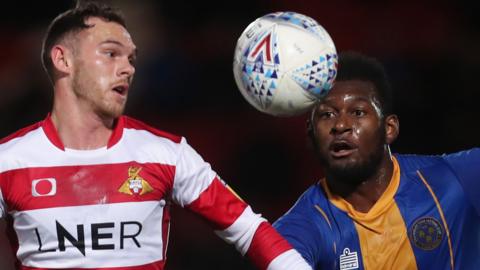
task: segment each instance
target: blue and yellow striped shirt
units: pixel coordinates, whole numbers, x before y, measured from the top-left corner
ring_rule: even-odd
[[[480,269],[480,148],[453,154],[439,156],[396,155],[394,159],[394,173],[387,189],[371,209],[366,213],[358,212],[345,200],[332,194],[323,180],[309,188],[289,211],[274,224],[275,228],[294,246],[315,269],[338,269],[342,270],[361,269]]]

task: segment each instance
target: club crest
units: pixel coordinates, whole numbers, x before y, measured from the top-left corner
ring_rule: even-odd
[[[143,178],[139,175],[140,172],[142,168],[140,167],[133,167],[133,166],[128,169],[128,174],[129,176],[127,180],[123,182],[122,186],[118,189],[119,192],[130,195],[143,195],[145,194],[153,191],[153,189],[149,183]]]
[[[444,237],[444,230],[439,221],[432,217],[422,217],[414,222],[410,230],[409,235],[412,243],[417,247],[424,250],[432,250],[438,247]]]

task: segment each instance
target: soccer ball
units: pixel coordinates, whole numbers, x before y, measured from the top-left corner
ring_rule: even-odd
[[[278,12],[268,14],[255,20],[243,32],[237,42],[234,55],[233,70],[236,83],[240,91],[247,101],[257,109],[263,112],[276,116],[291,116],[300,114],[311,108],[318,100],[326,95],[332,87],[337,71],[337,55],[334,43],[325,29],[312,18],[295,12]]]

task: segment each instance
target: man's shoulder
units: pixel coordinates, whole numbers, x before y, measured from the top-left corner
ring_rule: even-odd
[[[306,190],[298,199],[292,208],[276,221],[275,221],[273,225],[284,237],[289,236],[295,238],[299,237],[308,242],[317,240],[320,234],[322,239],[326,239],[330,236],[324,234],[330,234],[332,221],[335,219],[332,212],[332,208],[329,204],[327,197],[320,183],[316,183]],[[304,235],[301,238],[300,235]]]
[[[407,154],[394,154],[399,163],[400,167],[402,171],[415,171],[420,169],[438,165],[441,164],[448,164],[451,166],[456,163],[464,163],[468,160],[478,162],[476,161],[480,161],[480,148],[474,148],[465,150],[453,153],[437,155],[429,155]]]
[[[41,121],[20,129],[1,139],[0,140],[0,172],[4,172],[7,168],[16,167],[20,159],[24,159],[30,156],[36,152],[43,153],[45,152],[43,148],[44,144],[42,126],[42,121]]]
[[[328,200],[324,191],[321,186],[321,184],[317,182],[317,183],[311,186],[300,196],[292,207],[284,216],[295,217],[300,217],[309,219],[312,214],[316,215],[320,209],[327,208]]]
[[[177,144],[181,142],[182,138],[182,136],[177,135],[161,130],[134,118],[127,116],[122,116],[122,118],[124,122],[124,128],[127,129],[137,131],[142,131],[146,132],[151,135],[161,138],[166,139],[172,142]]]
[[[22,128],[0,139],[0,145],[3,145],[8,143],[12,141],[12,140],[19,139],[26,136],[27,135],[32,132],[41,128],[43,121],[38,121],[40,122],[37,122],[28,126]]]
[[[0,140],[0,162],[3,162],[7,159],[11,159],[19,153],[25,154],[34,151],[38,150],[39,145],[42,141],[42,128],[43,120],[38,122],[30,125],[20,129],[8,135]]]
[[[410,154],[395,154],[395,158],[396,158],[399,164],[401,171],[404,173],[412,171],[414,172],[421,169],[439,164],[444,162],[444,161],[441,155],[430,155]]]

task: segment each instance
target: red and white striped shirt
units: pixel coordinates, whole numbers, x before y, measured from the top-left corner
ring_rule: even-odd
[[[311,269],[300,256],[260,215],[254,213],[248,205],[235,195],[202,158],[187,143],[185,139],[150,127],[134,119],[122,116],[118,120],[107,146],[96,150],[80,150],[66,149],[59,138],[50,118],[23,129],[0,141],[0,217],[10,215],[13,221],[13,228],[16,233],[16,252],[19,269],[114,269],[118,270],[163,269],[165,264],[169,230],[169,204],[173,202],[204,217],[224,240],[235,245],[242,254],[247,254],[260,269]]]

